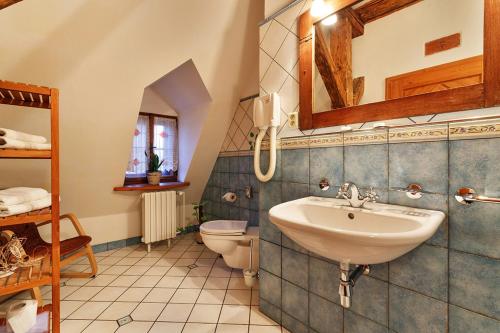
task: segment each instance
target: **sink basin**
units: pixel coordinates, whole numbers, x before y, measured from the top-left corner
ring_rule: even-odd
[[[346,200],[316,197],[308,197],[283,203],[271,208],[269,212],[270,220],[288,237],[303,247],[317,254],[342,263],[355,264],[376,264],[390,261],[410,251],[431,237],[436,231],[445,218],[445,214],[439,211],[427,210],[394,205],[368,202],[363,208],[351,208]]]

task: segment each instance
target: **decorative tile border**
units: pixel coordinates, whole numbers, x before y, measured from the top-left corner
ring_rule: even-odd
[[[343,144],[343,134],[341,133],[336,133],[334,134],[330,134],[314,136],[311,136],[309,140],[309,147],[313,148],[322,147],[329,147],[342,146]]]
[[[387,129],[380,129],[378,130],[372,130],[349,132],[344,133],[344,145],[357,145],[378,144],[388,143],[388,133]]]
[[[399,128],[389,128],[389,143],[404,142],[412,142],[431,141],[448,140],[448,124],[437,124],[435,125],[421,125]]]
[[[277,149],[295,149],[325,147],[378,144],[391,143],[400,143],[451,140],[457,140],[500,137],[500,118],[493,118],[491,119],[476,120],[431,124],[423,124],[372,130],[362,130],[350,132],[315,135],[300,137],[284,138],[277,141]],[[221,152],[218,156],[250,156],[255,153],[251,150],[241,150],[243,151]],[[262,150],[269,150],[269,140],[262,141]]]
[[[500,137],[500,117],[495,119],[470,121],[454,123],[449,123],[450,140],[471,139]]]
[[[310,141],[309,137],[296,137],[294,138],[284,138],[280,140],[280,143],[281,149],[293,149],[308,148],[309,146],[309,141]]]

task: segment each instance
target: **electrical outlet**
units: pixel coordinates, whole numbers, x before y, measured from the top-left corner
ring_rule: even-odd
[[[298,120],[299,122],[298,116],[298,112],[292,112],[288,114],[288,126],[291,128],[298,128]]]

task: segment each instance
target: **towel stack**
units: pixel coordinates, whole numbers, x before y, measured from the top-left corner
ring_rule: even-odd
[[[5,217],[30,212],[30,211],[43,209],[51,206],[51,194],[45,190],[40,188],[15,187],[2,190],[0,190],[0,217]]]
[[[9,149],[21,149],[44,150],[51,150],[51,144],[47,142],[46,138],[21,132],[3,128],[0,128],[0,149],[8,148]]]

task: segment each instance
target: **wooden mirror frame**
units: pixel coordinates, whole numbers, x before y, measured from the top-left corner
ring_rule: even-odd
[[[314,71],[314,49],[315,45],[314,24],[326,17],[343,9],[360,2],[360,0],[327,0],[332,9],[330,13],[314,20],[308,11],[301,15],[299,19],[299,100],[299,126],[301,130],[374,121],[379,121],[392,119],[482,108],[500,105],[500,38],[500,0],[485,0],[484,12],[483,83],[446,90],[361,105],[340,108],[324,112],[314,113],[313,89]],[[398,0],[404,6],[410,5],[419,0]],[[373,0],[379,2],[395,2],[395,0]]]

